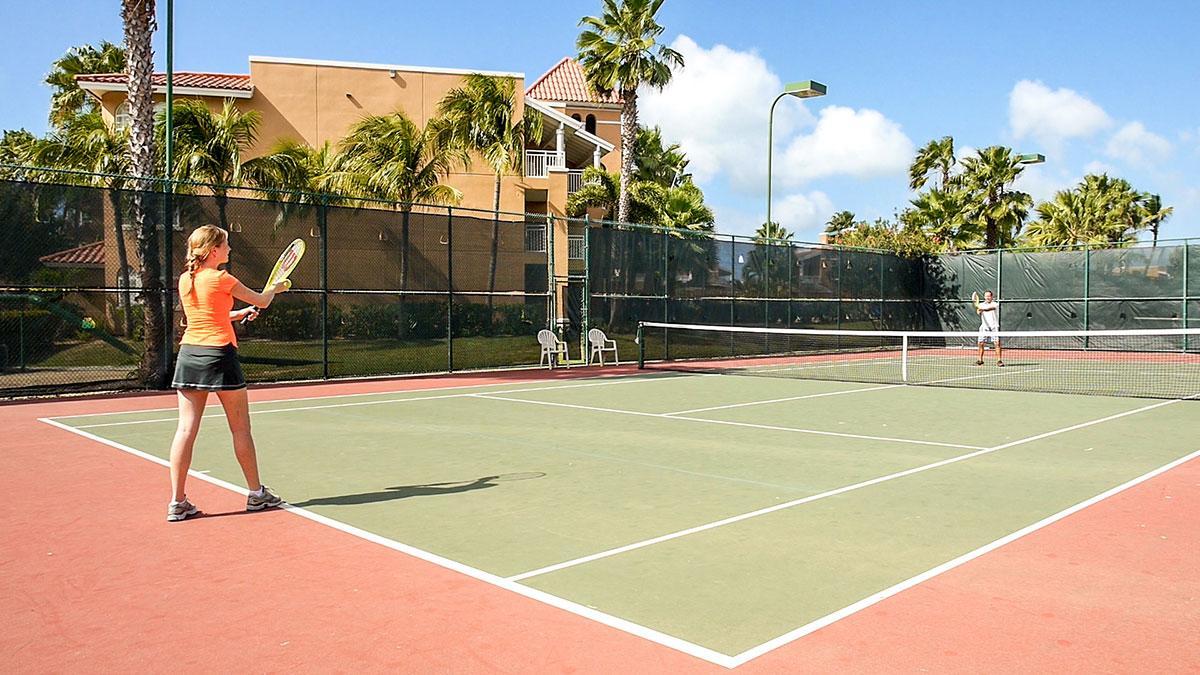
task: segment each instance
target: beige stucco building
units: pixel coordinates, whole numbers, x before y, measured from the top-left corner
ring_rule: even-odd
[[[354,124],[366,116],[402,111],[420,126],[432,119],[444,94],[461,85],[466,74],[477,73],[514,80],[518,94],[514,118],[519,119],[527,106],[541,115],[544,132],[541,142],[527,149],[520,174],[501,177],[500,211],[565,216],[568,196],[582,185],[582,171],[590,165],[615,170],[620,166],[620,100],[614,96],[601,97],[588,89],[578,62],[566,57],[528,86],[523,73],[255,56],[249,58],[249,73],[175,72],[174,96],[202,100],[215,110],[231,99],[241,111],[255,111],[262,117],[256,140],[245,158],[266,154],[279,140],[290,139],[320,148],[325,142],[336,146]],[[510,237],[500,239],[502,257],[511,261],[523,256],[526,264],[546,261],[545,242],[552,240],[558,317],[563,317],[568,277],[583,270],[582,228],[556,219],[551,239],[537,218],[529,218],[528,230],[519,242]],[[463,193],[459,208],[492,211],[496,177],[486,165],[477,160],[469,166],[458,166],[443,180]],[[99,101],[104,117],[116,126],[129,124],[126,74],[78,75],[79,85]],[[497,289],[514,290],[528,287],[529,270],[512,265],[497,271]],[[156,106],[165,106],[165,74],[157,73],[153,80]],[[455,268],[455,282],[479,290],[481,279],[467,279],[468,270]],[[116,267],[106,264],[108,281],[116,283]],[[424,256],[417,242],[414,258]],[[430,250],[428,258],[436,260],[439,254]],[[380,264],[386,257],[380,244]],[[364,257],[364,267],[373,265]]]

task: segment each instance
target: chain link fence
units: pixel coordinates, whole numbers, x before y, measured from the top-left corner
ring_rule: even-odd
[[[147,306],[172,307],[161,345],[173,356],[185,321],[174,288],[183,268],[187,234],[202,224],[216,224],[230,232],[230,272],[252,287],[262,285],[282,249],[295,237],[308,242],[306,258],[292,276],[293,286],[254,322],[238,328],[241,360],[251,382],[396,375],[537,365],[540,358],[537,331],[549,328],[584,349],[585,328],[600,328],[617,341],[621,355],[634,355],[637,321],[773,327],[910,330],[964,330],[978,325],[969,295],[991,289],[1002,301],[1003,329],[1027,330],[1200,327],[1200,246],[1177,241],[1115,249],[990,251],[907,258],[888,252],[527,214],[495,213],[448,207],[418,207],[290,193],[264,198],[242,191],[225,197],[209,187],[176,183],[168,199],[160,186],[148,193],[69,183],[118,178],[48,171],[38,180],[0,182],[0,397],[147,387],[139,368],[145,350],[144,315]],[[149,254],[162,265],[165,291],[144,290],[135,201],[149,208],[157,239]]]

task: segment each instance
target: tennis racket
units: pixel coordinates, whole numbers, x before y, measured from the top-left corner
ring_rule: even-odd
[[[291,285],[288,277],[298,264],[304,254],[306,246],[303,239],[297,238],[287,246],[278,259],[263,289],[264,293],[279,283],[285,283],[288,289]],[[242,318],[241,325],[247,323],[249,316]]]

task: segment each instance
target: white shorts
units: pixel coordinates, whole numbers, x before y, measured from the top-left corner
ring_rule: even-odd
[[[998,330],[992,330],[984,328],[981,328],[978,333],[978,344],[993,343],[999,343]]]

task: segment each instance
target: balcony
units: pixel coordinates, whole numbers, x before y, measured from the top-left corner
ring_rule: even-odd
[[[547,244],[547,233],[545,224],[527,223],[525,227],[525,251],[532,253],[542,253],[546,252]]]
[[[584,183],[583,180],[583,169],[568,169],[568,194],[572,194],[580,190]]]
[[[526,150],[525,155],[525,176],[531,178],[548,178],[550,168],[563,166],[564,160],[556,151],[536,150]]]

